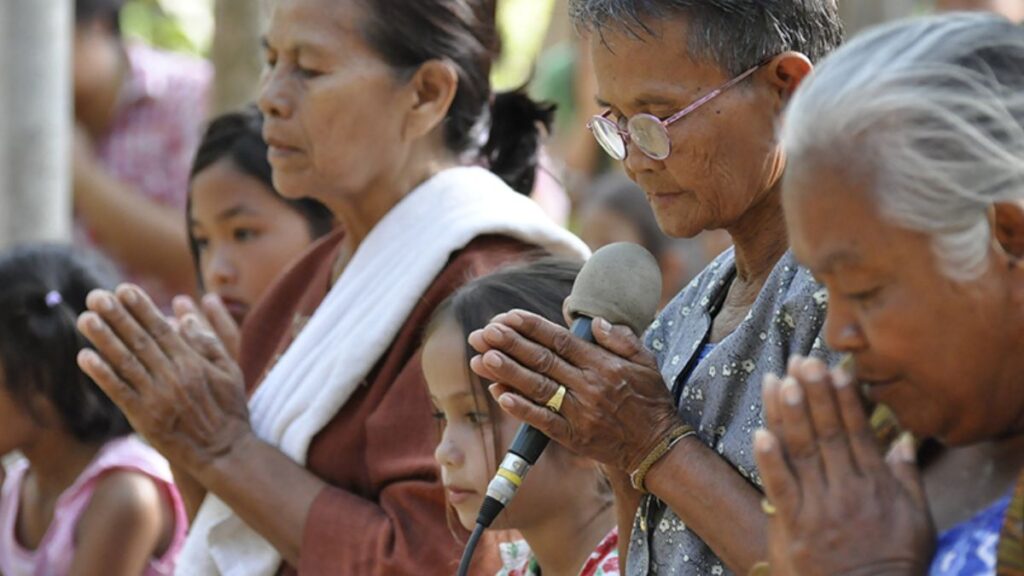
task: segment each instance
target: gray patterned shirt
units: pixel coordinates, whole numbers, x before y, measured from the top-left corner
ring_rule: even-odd
[[[735,469],[757,487],[761,484],[752,453],[752,433],[763,424],[760,380],[767,373],[783,374],[789,356],[796,354],[820,357],[833,366],[839,357],[827,349],[819,336],[826,316],[827,293],[788,251],[775,266],[747,316],[738,327],[698,362],[700,351],[709,336],[715,308],[724,297],[735,274],[734,252],[731,248],[718,257],[661,312],[644,337],[646,346],[655,354],[664,380],[679,398],[679,412],[684,421],[695,427],[701,440],[728,461]],[[723,575],[732,574],[697,534],[691,532],[674,512],[650,494],[642,499],[632,533],[626,573],[630,575]],[[686,378],[685,370],[692,360],[696,365]]]

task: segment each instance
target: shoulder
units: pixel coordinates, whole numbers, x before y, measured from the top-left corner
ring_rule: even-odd
[[[161,526],[164,512],[163,503],[163,490],[156,480],[139,471],[124,469],[116,469],[104,474],[96,481],[95,488],[88,504],[83,511],[77,530],[83,536],[91,533],[106,534],[157,533]]]

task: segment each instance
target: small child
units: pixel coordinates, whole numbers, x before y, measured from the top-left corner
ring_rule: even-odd
[[[4,576],[171,575],[188,526],[184,508],[165,459],[131,435],[131,427],[120,411],[77,366],[76,355],[88,343],[76,328],[76,318],[85,308],[86,295],[92,290],[112,285],[103,281],[98,264],[64,246],[19,247],[0,256],[0,456],[19,450],[25,458],[9,468],[0,495],[0,571]]]
[[[439,464],[449,504],[464,529],[472,530],[488,484],[521,422],[499,409],[486,390],[488,384],[470,372],[467,351],[467,337],[473,331],[484,327],[492,317],[515,308],[535,312],[554,322],[563,323],[562,306],[581,267],[578,263],[544,258],[531,264],[511,267],[467,284],[440,306],[428,328],[423,351],[423,371],[443,434],[434,455]],[[615,516],[611,491],[595,462],[579,457],[552,441],[513,499],[496,521],[493,528],[517,530],[526,541],[500,544],[504,566],[499,576],[577,575],[602,576],[619,574]]]

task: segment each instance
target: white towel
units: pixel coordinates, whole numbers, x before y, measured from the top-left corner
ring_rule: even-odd
[[[500,234],[542,247],[557,255],[585,258],[590,252],[580,240],[551,221],[534,202],[512,190],[488,170],[473,167],[446,169],[412,191],[371,230],[308,323],[263,381],[249,402],[251,422],[256,434],[304,466],[311,439],[336,415],[389,346],[421,297],[453,254],[479,235]],[[178,562],[177,575],[272,576],[282,560],[276,549],[238,518],[222,501],[210,493],[203,502]]]

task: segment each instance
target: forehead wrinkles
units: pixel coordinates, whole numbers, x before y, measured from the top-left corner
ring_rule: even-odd
[[[708,66],[692,59],[685,49],[685,39],[665,35],[636,38],[621,33],[607,36],[606,42],[595,36],[590,37],[590,53],[593,60],[597,80],[598,98],[616,106],[629,106],[639,97],[658,96],[662,98],[685,99],[704,88],[712,80],[708,78]],[[668,34],[672,34],[670,26]]]

